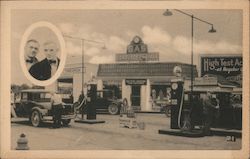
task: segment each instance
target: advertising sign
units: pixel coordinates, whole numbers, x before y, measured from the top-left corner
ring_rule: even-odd
[[[116,54],[116,61],[118,62],[133,61],[159,61],[159,53],[141,53],[139,54]]]
[[[148,51],[148,47],[147,46],[139,36],[135,36],[127,47],[127,54],[116,54],[116,62],[127,62],[138,61],[136,62],[145,61],[159,61],[159,53],[157,52],[153,52],[149,53]]]
[[[126,79],[125,81],[126,85],[146,85],[147,84],[147,80],[145,79]]]
[[[64,70],[65,72],[74,73],[82,73],[82,67],[73,67],[75,68],[69,67],[65,67]],[[83,72],[85,72],[85,69],[83,69]]]
[[[242,56],[240,55],[234,56],[230,55],[224,56],[219,56],[214,55],[216,56],[201,56],[201,76],[208,74],[220,75],[224,77],[228,80],[233,82],[242,83],[242,69],[243,65]]]

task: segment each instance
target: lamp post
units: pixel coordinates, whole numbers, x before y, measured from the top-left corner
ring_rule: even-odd
[[[194,74],[193,67],[193,46],[194,30],[194,19],[207,24],[211,26],[211,29],[207,32],[211,33],[215,33],[216,31],[213,26],[213,24],[197,17],[196,17],[192,14],[187,13],[183,11],[176,9],[174,9],[174,10],[191,18],[191,86],[190,84],[191,90],[190,94],[191,96],[190,103],[192,107],[193,101],[193,85],[194,77],[193,72]],[[162,14],[165,16],[171,16],[174,14],[168,9]]]
[[[83,94],[84,87],[83,89],[84,85],[84,81],[85,83],[84,78],[84,71],[85,73],[84,68],[84,46],[85,42],[100,44],[104,45],[103,46],[102,49],[106,49],[105,43],[103,42],[93,40],[77,37],[75,37],[67,35],[62,35],[67,38],[81,41],[81,49],[82,53],[81,54],[82,70],[82,83],[81,87],[82,85],[81,90]]]

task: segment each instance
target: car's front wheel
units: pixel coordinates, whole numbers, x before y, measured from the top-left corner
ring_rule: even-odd
[[[119,109],[118,105],[114,104],[111,104],[110,106],[109,104],[108,111],[111,115],[115,115],[119,113]]]
[[[32,125],[36,127],[40,126],[41,122],[41,118],[40,113],[38,110],[34,110],[34,112],[33,110],[30,118]]]

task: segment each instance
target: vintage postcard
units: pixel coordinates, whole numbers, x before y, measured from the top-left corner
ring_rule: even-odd
[[[1,158],[5,159],[66,158],[162,158],[227,158],[238,159],[249,158],[249,1],[242,0],[237,2],[233,1],[1,1],[1,137]]]

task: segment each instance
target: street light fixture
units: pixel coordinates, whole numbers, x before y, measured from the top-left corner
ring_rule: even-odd
[[[193,28],[194,19],[207,24],[211,26],[211,29],[207,32],[211,33],[215,33],[216,31],[213,26],[213,24],[202,19],[198,18],[193,15],[177,9],[173,9],[176,11],[185,15],[189,17],[191,17],[191,90],[190,94],[191,96],[190,103],[192,106],[193,102],[193,79],[194,81],[193,72],[193,40],[194,34],[193,35],[194,26]],[[167,10],[162,14],[165,16],[172,16],[173,14],[169,9],[165,9]]]
[[[168,9],[162,14],[165,16],[172,16],[174,14]]]
[[[217,31],[213,28],[213,24],[211,28],[208,32],[211,33],[215,33]]]

